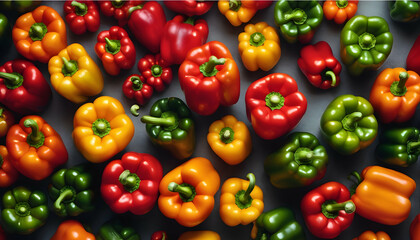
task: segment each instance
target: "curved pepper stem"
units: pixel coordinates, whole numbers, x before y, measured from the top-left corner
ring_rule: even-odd
[[[141,181],[137,174],[133,173],[129,173],[131,172],[129,170],[125,170],[120,174],[119,179],[120,183],[122,184],[125,190],[131,193],[137,190]]]
[[[241,7],[242,4],[240,0],[229,0],[229,9],[233,11],[238,12]]]
[[[132,114],[132,115],[136,117],[139,116],[139,112],[138,111],[140,108],[141,107],[137,104],[133,104],[130,109],[130,111]]]
[[[134,76],[130,78],[130,80],[132,83],[132,88],[134,91],[138,91],[142,89],[143,85],[143,83],[138,76]]]
[[[357,122],[361,120],[363,118],[363,114],[360,112],[353,112],[353,113],[346,115],[342,121],[343,128],[348,131],[355,131],[355,130],[357,126]]]
[[[36,23],[34,23],[30,28],[29,32],[29,36],[32,40],[33,41],[41,41],[44,37],[45,35],[48,31],[47,27],[44,23],[40,22]]]
[[[362,179],[359,173],[355,171],[353,171],[348,177],[349,181],[350,179],[351,181],[353,176],[356,180],[354,184],[350,189],[350,193],[351,195],[355,194],[356,190],[358,186],[362,181]]]
[[[253,173],[249,173],[248,172],[247,177],[249,180],[249,184],[247,189],[245,190],[247,191],[242,190],[238,191],[235,195],[235,204],[241,209],[245,209],[250,207],[252,203],[253,200],[251,196],[250,195],[253,190],[255,187],[255,183],[256,181],[255,176]]]
[[[107,38],[105,38],[106,44],[106,51],[114,55],[118,53],[120,51],[121,45],[120,41],[118,40],[111,40]]]
[[[189,17],[183,22],[194,26],[195,21],[194,17]]]
[[[305,11],[299,8],[295,8],[292,13],[288,14],[285,14],[285,19],[288,20],[292,20],[296,25],[300,25],[306,22],[307,18],[307,15]]]
[[[38,148],[44,144],[44,142],[45,138],[43,133],[39,130],[39,127],[37,123],[32,119],[26,119],[24,122],[24,126],[26,127],[30,127],[32,131],[27,137],[27,143],[31,146],[37,148]]]
[[[97,119],[92,125],[92,129],[94,134],[102,138],[107,135],[108,135],[111,130],[110,122],[105,119]]]
[[[15,89],[19,87],[23,84],[23,80],[24,80],[22,75],[18,73],[13,72],[13,73],[0,72],[0,78],[3,78],[5,84],[8,89]]]
[[[410,153],[416,153],[420,151],[420,142],[410,142],[408,143],[407,144],[407,151]]]
[[[128,13],[128,18],[130,18],[132,13],[137,10],[141,10],[143,8],[144,4],[144,3],[136,6],[134,6],[129,8]]]
[[[63,201],[71,199],[74,197],[74,191],[70,189],[67,189],[62,192],[61,192],[59,196],[54,203],[54,209],[57,211],[61,211],[62,208],[61,205]]]
[[[409,75],[408,73],[404,71],[405,72],[400,72],[399,77],[399,81],[395,81],[391,84],[390,91],[394,96],[400,96],[400,97],[405,95],[407,91],[407,89],[405,85],[409,77]]]
[[[152,124],[157,125],[168,127],[173,126],[176,124],[176,120],[175,117],[162,118],[149,116],[146,115],[141,118],[141,122],[148,124]]]
[[[226,60],[227,59],[223,58],[218,59],[217,57],[213,56],[212,55],[209,59],[209,61],[201,65],[200,68],[201,73],[206,77],[211,77],[216,75],[218,71],[216,68],[217,65],[221,65],[225,64]]]
[[[65,57],[61,57],[61,58],[63,62],[62,72],[64,76],[73,76],[78,70],[78,65],[76,61],[72,60],[68,61]]]
[[[334,202],[336,201],[325,202],[322,206],[322,213],[328,218],[334,218],[338,217],[339,213],[338,212],[342,210],[343,210],[348,214],[354,213],[356,209],[356,207],[352,200],[351,202],[351,200],[345,202],[339,203]]]
[[[325,74],[326,75],[331,77],[331,86],[334,87],[335,87],[336,83],[336,76],[334,72],[332,71],[326,71]]]
[[[346,8],[348,5],[348,1],[346,0],[340,0],[336,1],[336,4],[338,8]]]
[[[76,15],[81,16],[82,16],[86,15],[88,11],[87,6],[85,3],[81,3],[76,1],[72,1],[71,4],[71,6],[75,7],[75,11]]]
[[[227,144],[231,143],[234,139],[234,133],[233,129],[229,127],[226,127],[222,129],[219,134],[220,138],[223,143]]]
[[[168,190],[172,192],[177,192],[183,202],[189,202],[193,201],[193,200],[196,195],[196,191],[195,191],[194,187],[186,183],[178,184],[174,182],[170,182],[168,186]]]

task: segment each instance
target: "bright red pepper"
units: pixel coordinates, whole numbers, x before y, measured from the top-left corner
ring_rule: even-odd
[[[119,26],[123,26],[127,24],[129,16],[128,10],[132,7],[140,4],[144,1],[140,0],[113,0],[111,1],[99,1],[100,8],[102,13],[106,16],[110,17],[113,16],[118,22]]]
[[[419,35],[413,45],[407,57],[406,62],[407,70],[411,70],[419,74],[420,76],[420,35]]]
[[[418,214],[412,222],[410,226],[410,240],[420,240],[420,214]]]
[[[203,45],[207,40],[209,29],[206,21],[202,19],[195,20],[192,18],[187,18],[181,15],[176,15],[172,20],[168,21],[164,28],[162,37],[161,41],[160,50],[162,58],[170,64],[181,64],[184,60],[190,50],[196,47]]]
[[[77,0],[79,1],[71,0],[66,0],[63,6],[66,20],[71,31],[76,34],[82,34],[87,31],[91,32],[95,32],[99,29],[100,23],[100,17],[99,10],[95,2],[88,0]]]
[[[151,240],[168,240],[169,238],[167,237],[167,233],[163,231],[156,231],[158,232],[154,232],[151,237]]]
[[[0,103],[4,105],[12,111],[24,115],[41,112],[46,108],[50,101],[51,95],[51,88],[38,68],[34,66],[31,62],[24,60],[15,60],[6,62],[3,66],[0,67]]]
[[[340,82],[340,75],[342,67],[340,63],[334,56],[332,52],[331,48],[328,43],[324,41],[321,41],[313,45],[308,45],[302,48],[300,52],[300,56],[301,56],[298,60],[298,64],[301,70],[313,86],[323,89],[328,89],[332,87],[337,87]]]
[[[134,100],[137,104],[142,105],[146,104],[149,100],[151,97],[153,93],[153,88],[148,84],[146,82],[145,78],[141,75],[133,74],[128,77],[125,81],[122,88],[124,95],[129,99]]]
[[[4,188],[8,187],[14,183],[17,179],[19,175],[18,171],[15,168],[10,161],[8,151],[6,147],[2,145],[0,145],[0,187]],[[0,240],[2,239],[0,236]]]
[[[109,163],[103,171],[101,187],[102,196],[104,200],[115,213],[123,213],[129,211],[134,214],[139,215],[145,214],[151,210],[155,204],[158,196],[159,184],[162,178],[163,172],[161,164],[156,158],[149,154],[132,152],[129,152],[124,154],[120,160],[115,160]]]
[[[229,106],[234,104],[238,101],[240,92],[240,77],[238,68],[228,48],[223,43],[216,41],[212,41],[191,50],[187,55],[184,61],[181,65],[178,72],[180,85],[185,95],[186,101],[191,110],[201,115],[210,115],[214,113],[220,105],[225,106]]]
[[[167,62],[161,58],[160,54],[153,55],[149,54],[139,60],[138,65],[138,69],[141,74],[145,79],[147,84],[152,85],[153,89],[159,92],[165,90],[166,86],[171,83],[173,77],[172,70]]]
[[[298,91],[298,87],[296,81],[289,75],[282,73],[273,73],[254,82],[248,87],[245,98],[247,116],[257,134],[264,139],[274,139],[282,136],[293,129],[299,122],[305,113],[307,108],[307,101],[304,95]]]
[[[215,1],[211,1],[189,0],[180,0],[176,1],[170,0],[168,1],[166,0],[162,2],[166,5],[166,7],[169,9],[175,12],[183,14],[183,15],[192,16],[202,15],[208,12],[212,6],[214,2]]]

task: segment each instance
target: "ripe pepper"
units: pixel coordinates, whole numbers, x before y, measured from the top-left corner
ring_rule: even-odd
[[[420,73],[420,34],[415,41],[407,57],[406,61],[406,65],[408,70],[411,70],[417,73]]]
[[[391,51],[393,43],[393,37],[390,31],[386,20],[380,17],[375,16],[367,17],[362,15],[358,15],[350,19],[342,29],[340,41],[341,45],[341,58],[343,62],[347,67],[350,74],[357,76],[361,74],[366,70],[376,70],[384,63]]]
[[[99,232],[96,236],[96,240],[114,240],[119,239],[136,240],[140,240],[140,236],[137,234],[136,230],[131,227],[130,227],[123,225],[118,221],[109,221],[101,226],[99,230]]]
[[[47,203],[47,197],[40,191],[33,191],[22,186],[18,186],[6,192],[2,197],[3,206],[1,214],[2,226],[6,232],[14,234],[30,234],[45,224],[49,213]]]
[[[416,21],[420,19],[420,3],[417,1],[404,0],[402,1],[391,1],[388,3],[390,15],[392,20],[399,22],[409,22]]]
[[[10,47],[11,39],[12,32],[10,23],[8,19],[4,14],[0,13],[0,49],[1,51],[2,49],[3,54],[6,52],[3,52],[4,51],[7,51]]]
[[[303,44],[310,42],[321,23],[323,18],[323,10],[321,5],[316,0],[306,1],[285,0],[281,0],[276,3],[274,13],[275,22],[280,29],[280,32],[287,42],[292,43],[298,41]]]
[[[16,59],[18,60],[7,61],[4,65],[0,67],[0,103],[4,105],[12,111],[24,115],[42,112],[46,108],[50,101],[52,92],[49,85],[38,68],[29,61]]]
[[[95,236],[91,233],[86,231],[82,224],[80,222],[73,220],[66,220],[61,223],[57,229],[57,230],[50,240],[95,240]]]
[[[411,224],[410,227],[410,240],[420,240],[420,214],[418,214],[414,219]]]
[[[50,7],[46,6],[40,6],[33,11],[24,14],[17,19],[12,31],[12,38],[18,52],[26,58],[30,60],[39,61],[46,64],[52,56],[56,55],[67,46],[67,39],[65,23],[57,11]]]
[[[151,237],[151,240],[167,240],[169,239],[166,232],[162,231],[157,231],[153,233]]]
[[[98,163],[106,161],[124,149],[129,143],[134,135],[134,126],[132,121],[125,113],[124,108],[120,102],[116,99],[108,96],[101,96],[92,103],[87,103],[83,105],[76,111],[73,122],[74,129],[72,135],[76,147],[87,160],[94,163]]]
[[[154,90],[161,92],[171,83],[173,77],[172,70],[169,64],[162,58],[160,54],[153,55],[149,54],[142,57],[139,61],[137,66],[140,73],[145,79],[147,84],[153,87]]]
[[[322,146],[316,136],[305,132],[295,132],[289,136],[287,141],[284,146],[267,157],[264,163],[264,169],[267,175],[269,175],[271,184],[279,189],[307,186],[324,177],[327,168],[328,156],[326,149]]]
[[[17,179],[19,175],[18,171],[15,168],[12,164],[9,155],[8,151],[6,147],[2,145],[0,145],[0,187],[4,188],[8,187],[14,183]]]
[[[356,206],[356,213],[361,216],[372,221],[387,225],[397,225],[406,219],[409,215],[411,207],[410,197],[413,193],[416,187],[415,181],[408,176],[396,171],[378,166],[369,166],[364,169],[361,176],[356,172],[351,173],[356,177],[357,180],[354,193],[351,198]]]
[[[100,16],[98,7],[94,1],[86,0],[66,0],[63,6],[65,17],[71,31],[76,34],[83,34],[87,31],[91,32],[95,32],[99,29],[100,23]]]
[[[51,76],[51,84],[58,93],[67,99],[75,103],[82,103],[88,100],[88,97],[99,94],[102,90],[104,84],[102,74],[99,68],[86,51],[81,44],[74,43],[68,46],[64,49],[56,56],[52,57],[48,65],[48,69]]]
[[[193,227],[203,222],[209,216],[213,209],[214,205],[214,194],[218,191],[220,184],[220,179],[219,175],[207,158],[197,157],[191,159],[169,172],[163,177],[159,187],[160,195],[158,201],[158,205],[160,210],[166,217],[174,219],[183,226],[189,227]]]
[[[110,17],[114,17],[118,22],[119,26],[123,26],[127,24],[129,16],[128,10],[132,7],[142,3],[142,1],[134,0],[112,0],[110,1],[99,1],[99,4],[101,12],[106,16]]]
[[[8,131],[10,128],[15,122],[14,116],[13,115],[10,111],[5,108],[1,106],[0,107],[0,138],[2,138],[6,136]]]
[[[49,176],[57,166],[67,163],[68,157],[68,153],[64,144],[59,134],[41,117],[33,115],[29,115],[22,118],[18,124],[12,126],[9,131],[6,138],[6,145],[9,152],[11,162],[18,171],[28,178],[35,180],[41,180]]]
[[[331,147],[340,154],[347,155],[353,154],[369,146],[376,139],[378,128],[378,122],[373,114],[374,112],[372,105],[365,99],[363,97],[351,95],[341,95],[336,98],[328,105],[321,118],[320,124],[322,133]]]
[[[248,87],[245,98],[246,108],[248,120],[252,123],[253,128],[257,135],[264,139],[274,139],[282,136],[293,129],[299,122],[306,111],[307,105],[307,101],[304,95],[298,91],[298,87],[296,81],[289,75],[282,73],[273,73],[262,78],[254,82]]]
[[[356,208],[354,203],[350,199],[350,193],[346,186],[337,182],[328,182],[312,190],[305,195],[302,200],[301,203],[302,214],[308,229],[314,236],[325,239],[332,239],[338,237],[340,233],[349,227],[353,220]]]
[[[372,231],[369,230],[364,232],[358,237],[357,238],[353,238],[353,240],[391,240],[390,236],[386,233],[382,231],[377,232],[376,234]]]
[[[323,11],[326,19],[329,20],[333,20],[337,24],[342,24],[353,17],[357,11],[358,5],[359,0],[326,0],[323,5]]]
[[[304,47],[300,50],[300,58],[298,59],[298,63],[299,67],[303,73],[312,85],[319,88],[324,89],[328,89],[332,87],[337,87],[340,82],[340,75],[342,67],[340,63],[334,56],[332,52],[331,48],[328,43],[324,41],[321,41],[313,45],[308,45]]]
[[[275,29],[267,24],[266,22],[260,22],[256,24],[249,24],[245,26],[245,31],[239,34],[238,39],[239,43],[238,48],[240,54],[244,65],[249,71],[256,71],[261,68],[264,71],[269,71],[276,65],[280,58],[281,54],[280,41]]]
[[[208,12],[211,8],[214,2],[215,1],[211,1],[189,0],[180,0],[176,1],[170,0],[164,0],[163,2],[167,8],[171,10],[172,11],[185,15],[190,16],[188,17],[202,15]]]
[[[163,30],[160,48],[161,56],[168,64],[181,64],[184,60],[190,50],[194,48],[199,47],[204,44],[207,40],[209,29],[207,23],[204,19],[199,19],[195,20],[190,17],[188,18],[181,15],[177,15],[171,20],[167,22]]]
[[[188,231],[190,232],[185,232],[177,239],[180,240],[221,240],[221,238],[219,234],[213,231]]]
[[[214,113],[220,105],[225,106],[230,106],[234,104],[238,101],[240,92],[240,78],[238,68],[229,50],[223,43],[216,41],[211,41],[199,47],[192,49],[187,55],[184,61],[179,68],[178,75],[181,88],[185,95],[186,101],[191,110],[201,115],[210,115]]]
[[[24,0],[20,1],[10,0],[3,0],[5,1],[0,1],[0,7],[3,11],[8,12],[12,11],[14,12],[21,13],[25,13],[29,11],[31,11],[40,5],[41,1],[39,0]]]
[[[137,103],[135,104],[143,105],[147,103],[152,96],[153,94],[153,87],[148,84],[147,84],[145,79],[143,75],[133,74],[126,78],[126,80],[124,81],[122,89],[125,96],[129,99],[133,100]]]
[[[242,1],[240,0],[218,0],[218,9],[227,19],[233,26],[239,26],[243,23],[246,23],[250,21],[252,17],[256,14],[257,10],[261,9],[266,8],[271,5],[271,1],[247,0]]]

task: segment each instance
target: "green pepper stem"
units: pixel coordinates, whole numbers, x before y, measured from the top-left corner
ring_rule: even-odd
[[[161,76],[163,71],[161,66],[156,64],[157,65],[153,65],[151,68],[152,75],[155,77],[159,77]]]
[[[110,122],[105,119],[98,119],[94,121],[92,124],[92,129],[94,134],[102,138],[103,137],[107,135],[108,135],[111,130]]]
[[[278,92],[270,92],[270,93],[266,95],[265,99],[266,103],[267,108],[268,107],[272,110],[280,109],[284,106],[284,102],[285,100],[283,96]]]
[[[114,55],[118,53],[119,52],[121,47],[120,40],[111,40],[107,38],[105,38],[106,46],[106,51]]]
[[[407,143],[408,152],[412,153],[413,152],[417,152],[420,148],[420,142],[411,142]]]
[[[356,178],[356,182],[355,182],[358,186],[362,181],[362,179],[359,173],[355,171],[353,171],[348,177],[348,179],[351,179],[351,177],[355,177]]]
[[[250,45],[257,47],[261,46],[263,45],[265,41],[265,37],[262,33],[258,32],[253,33],[250,37]]]
[[[357,122],[361,120],[363,118],[363,114],[360,112],[353,112],[353,113],[346,115],[342,121],[343,128],[348,131],[355,131],[355,130],[357,126]]]
[[[75,1],[72,1],[71,4],[71,6],[75,7],[75,12],[78,16],[82,16],[86,15],[87,11],[87,6],[86,4]]]
[[[309,162],[311,161],[314,155],[313,151],[309,149],[303,149],[303,147],[301,151],[296,151],[295,154],[295,159],[302,163]]]
[[[297,8],[295,8],[292,13],[288,14],[285,14],[285,18],[288,22],[288,20],[292,20],[295,24],[300,25],[304,23],[307,19],[307,15],[305,11],[301,9]]]
[[[71,189],[67,189],[62,192],[61,192],[59,196],[54,203],[54,207],[56,211],[62,210],[61,209],[62,200],[63,201],[72,198],[74,194],[72,190]]]
[[[409,77],[408,73],[406,72],[401,72],[399,75],[399,79],[400,79],[397,86],[397,91],[399,92],[403,92],[406,88],[406,86],[405,85]]]
[[[229,0],[229,9],[236,12],[240,10],[238,9],[240,9],[242,4],[241,1],[237,0]]]
[[[220,138],[223,143],[227,144],[231,143],[234,139],[234,133],[233,129],[229,127],[226,127],[222,129],[219,134]]]
[[[160,125],[163,126],[167,127],[172,126],[176,124],[176,120],[174,117],[162,118],[155,117],[149,116],[146,115],[141,118],[141,122],[148,124]]]
[[[200,70],[202,74],[206,77],[211,77],[216,75],[218,71],[216,68],[217,65],[223,65],[226,61],[226,59],[222,58],[219,59],[215,56],[211,56],[208,62],[206,62],[200,66]]]
[[[141,107],[137,104],[133,104],[130,109],[130,111],[132,114],[132,115],[136,117],[139,116],[139,112],[138,111],[140,108]]]
[[[17,214],[20,217],[25,217],[29,215],[30,213],[30,207],[29,203],[25,202],[18,202],[15,207],[16,216]]]
[[[172,192],[176,192],[179,193],[180,197],[183,199],[190,199],[194,194],[194,193],[191,188],[192,187],[186,186],[182,186],[174,182],[170,182],[168,186],[168,190]]]
[[[125,190],[130,192],[131,193],[138,189],[139,187],[140,181],[141,181],[137,174],[133,173],[132,174],[129,170],[125,170],[120,174],[119,179],[120,183],[122,184]]]
[[[335,87],[336,83],[336,76],[334,72],[332,71],[329,71],[325,72],[325,75],[327,75],[331,77],[331,86],[334,87]]]
[[[67,76],[71,76],[78,71],[78,66],[76,61],[72,60],[68,61],[65,57],[61,57],[62,61],[63,61],[63,65],[62,69],[63,75]]]
[[[239,201],[243,204],[245,205],[251,201],[252,201],[252,199],[250,195],[254,188],[256,183],[255,175],[252,173],[248,173],[247,176],[248,180],[249,178],[249,183],[248,187],[245,192],[245,193],[240,195],[239,197]]]
[[[45,35],[48,31],[47,26],[43,23],[41,22],[37,22],[32,25],[29,30],[29,36],[32,40],[33,41],[38,41],[42,40]]]
[[[13,73],[0,72],[0,78],[3,78],[5,84],[8,89],[14,89],[21,86],[23,82],[23,77],[21,74],[13,72]]]
[[[262,234],[259,240],[268,240],[269,238],[267,233],[262,233]]]
[[[359,46],[364,50],[369,50],[376,46],[376,40],[375,36],[369,33],[365,32],[359,36]]]
[[[330,212],[331,213],[337,212],[341,210],[343,210],[348,214],[355,212],[356,208],[355,203],[354,205],[353,201],[350,200],[345,202],[340,203],[328,204],[325,207],[326,211]]]
[[[193,17],[189,17],[183,22],[194,26],[195,21]]]
[[[338,8],[346,8],[348,5],[348,1],[346,0],[340,0],[336,1],[336,4]]]
[[[134,76],[130,78],[130,80],[132,83],[132,88],[134,91],[138,91],[142,89],[143,85],[143,83],[138,76]]]
[[[2,108],[0,108],[0,117],[4,117],[3,116],[4,109]]]
[[[123,0],[114,0],[110,2],[112,3],[111,4],[116,8],[121,8],[125,3],[125,1]]]
[[[24,122],[24,126],[26,127],[30,127],[31,129],[31,133],[28,135],[27,140],[30,145],[35,147],[37,148],[42,145],[43,145],[44,139],[44,134],[39,130],[39,126],[35,120],[31,119],[26,119]]]
[[[129,19],[131,15],[134,11],[142,9],[144,5],[144,3],[136,6],[134,6],[129,8],[128,13],[128,17]]]

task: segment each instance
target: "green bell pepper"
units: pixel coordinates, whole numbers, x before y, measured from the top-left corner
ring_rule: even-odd
[[[419,19],[420,19],[420,1],[404,0],[398,0],[396,1],[390,1],[389,4],[390,15],[392,19],[393,20],[399,22],[408,22],[415,21]]]
[[[290,43],[294,43],[298,40],[302,43],[308,43],[313,37],[316,30],[320,25],[322,21],[323,17],[323,10],[321,5],[316,0],[306,1],[283,0],[279,0],[275,5],[274,16],[276,24],[280,29],[281,35]]]
[[[372,105],[367,100],[362,97],[350,95],[341,95],[333,100],[327,107],[322,116],[320,122],[322,132],[331,147],[338,152],[345,155],[349,155],[367,147],[373,142],[376,137],[378,129],[378,123],[373,113],[374,111]]]
[[[12,30],[10,23],[8,19],[4,14],[0,13],[0,50],[5,50],[10,48],[12,37],[11,32],[11,28]]]
[[[304,232],[302,227],[296,220],[293,213],[289,208],[281,207],[261,214],[258,218],[254,224],[251,234],[252,239],[263,240],[305,240]]]
[[[141,238],[133,228],[122,225],[119,221],[110,221],[101,226],[99,230],[99,232],[96,236],[96,240],[140,240]]]
[[[384,162],[389,164],[398,166],[407,167],[413,164],[417,161],[420,154],[420,132],[418,128],[412,127],[408,127],[406,128],[390,129],[383,132],[380,139],[380,142],[376,148],[375,153],[378,159]]]
[[[20,13],[25,13],[31,11],[37,7],[41,4],[41,1],[27,0],[4,0],[0,1],[0,9],[2,9],[4,11],[16,12],[22,14]]]
[[[1,219],[3,228],[7,232],[15,234],[29,234],[44,225],[49,214],[47,204],[47,199],[44,193],[37,191],[32,191],[22,186],[18,186],[6,192],[3,196],[3,206]]]
[[[65,216],[76,216],[84,212],[92,210],[94,207],[93,203],[94,193],[92,189],[91,174],[85,171],[83,165],[68,169],[61,169],[51,176],[51,183],[48,189],[50,198],[54,201],[53,208],[57,215],[64,217]]]
[[[195,147],[195,136],[194,123],[192,119],[192,115],[190,110],[187,106],[181,99],[174,97],[164,98],[157,101],[153,104],[149,112],[150,116],[142,116],[141,121],[146,124],[146,130],[153,143],[154,143],[171,152],[174,157],[178,159],[184,159],[191,156]]]
[[[325,174],[328,161],[328,155],[325,148],[320,144],[318,139],[313,134],[302,132],[296,132],[289,136],[286,144],[281,148],[267,157],[264,164],[265,173],[269,175],[272,185],[278,188],[291,188],[305,186],[312,184],[315,180],[320,180]]]

